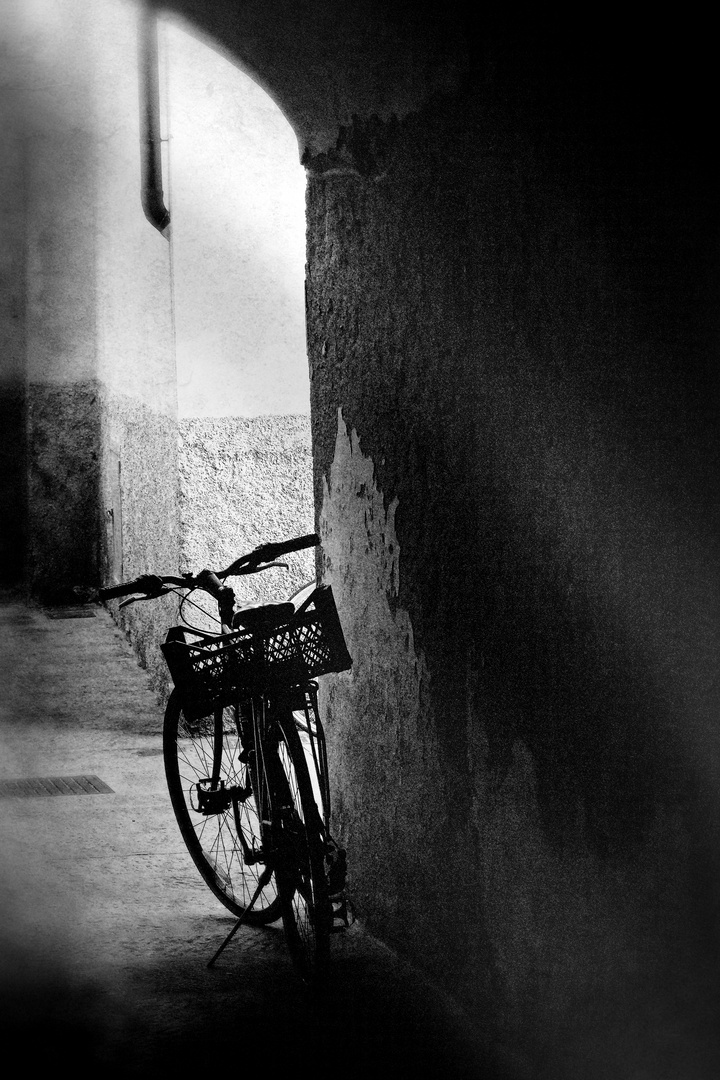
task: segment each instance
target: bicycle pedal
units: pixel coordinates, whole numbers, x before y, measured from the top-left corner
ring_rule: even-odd
[[[354,913],[351,902],[344,896],[336,894],[329,898],[332,905],[332,920],[331,933],[341,933],[348,929],[354,921]]]

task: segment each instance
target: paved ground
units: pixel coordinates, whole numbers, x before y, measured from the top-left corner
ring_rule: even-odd
[[[285,1073],[290,1062],[302,1073],[306,1066],[321,1077],[488,1078],[470,1032],[453,1010],[356,923],[349,933],[334,937],[332,974],[326,995],[314,998],[298,981],[286,955],[281,928],[242,929],[211,971],[205,964],[235,922],[204,886],[186,853],[167,799],[162,765],[160,709],[121,632],[101,607],[89,618],[59,619],[7,597],[0,599],[0,658],[4,699],[0,719],[0,878],[3,910],[0,925],[0,1020],[5,1061],[16,1043],[24,1070],[92,1069],[94,1075],[155,1076],[190,1070],[197,1076],[258,1066],[266,1077]],[[25,797],[9,796],[3,779],[97,775],[113,793]]]

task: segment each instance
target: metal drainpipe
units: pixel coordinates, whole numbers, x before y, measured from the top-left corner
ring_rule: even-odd
[[[141,189],[141,204],[147,220],[169,241],[170,237],[170,213],[165,205],[162,184],[162,167],[161,150],[157,18],[150,6],[144,4],[139,15],[139,89],[140,123]]]

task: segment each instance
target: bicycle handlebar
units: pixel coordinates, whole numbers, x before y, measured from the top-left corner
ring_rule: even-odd
[[[153,596],[163,594],[165,583],[170,583],[168,579],[153,575],[141,575],[140,577],[112,586],[102,588],[98,590],[98,595],[101,600],[113,599],[139,592],[146,592],[149,598]]]
[[[183,577],[171,576],[161,576],[149,574],[112,586],[98,589],[98,598],[103,601],[130,595],[134,593],[146,593],[137,599],[154,599],[166,593],[168,585],[184,587],[190,589],[199,587],[217,596],[218,592],[225,592],[220,582],[229,576],[240,576],[260,572],[278,564],[274,561],[282,555],[320,545],[320,537],[313,533],[282,542],[263,544],[233,562],[226,570],[215,573],[205,569],[195,576],[188,574]]]

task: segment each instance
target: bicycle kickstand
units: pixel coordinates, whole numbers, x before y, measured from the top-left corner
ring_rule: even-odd
[[[208,963],[206,967],[211,968],[218,958],[230,942],[245,920],[252,908],[261,892],[268,883],[272,875],[272,869],[266,867],[258,880],[257,888],[250,902],[229,933],[221,945]]]

